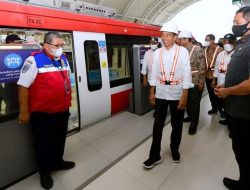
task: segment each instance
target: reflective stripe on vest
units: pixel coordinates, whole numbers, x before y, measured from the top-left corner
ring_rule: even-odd
[[[194,50],[196,47],[196,46],[195,44],[192,48],[192,49],[189,55],[189,57],[190,59],[192,55]],[[193,73],[191,74],[198,73],[198,70],[190,71]]]
[[[224,62],[224,60],[227,53],[226,51],[225,51],[221,60],[220,64],[218,68],[219,73],[224,73],[225,74],[227,70],[227,64],[225,67]],[[232,55],[234,51],[232,51],[229,55],[231,58],[231,54]]]
[[[173,79],[175,72],[176,67],[179,54],[180,46],[178,46],[176,52],[175,50],[174,60],[171,70],[169,80],[167,80],[164,70],[163,63],[163,57],[162,52],[163,54],[163,49],[160,50],[160,62],[161,72],[162,78],[160,79],[160,83],[168,85],[177,85],[183,81],[182,77],[180,80],[174,81],[173,80]]]
[[[194,50],[196,47],[196,45],[194,45],[189,55],[189,57],[190,59],[192,55]]]
[[[215,60],[215,57],[219,48],[219,47],[218,45],[213,55],[212,62],[211,60],[210,66],[208,66],[207,53],[207,47],[205,50],[205,56],[207,69],[209,69],[213,70],[213,68],[212,67]]]
[[[193,70],[195,71],[191,71],[193,75],[193,73],[198,73],[200,71],[197,70]]]

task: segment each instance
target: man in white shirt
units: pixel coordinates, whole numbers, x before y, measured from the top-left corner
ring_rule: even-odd
[[[154,55],[155,49],[156,51],[159,45],[158,39],[153,37],[152,39],[151,37],[150,44],[150,48],[152,48],[147,51],[146,52],[144,56],[142,67],[141,73],[143,76],[143,86],[146,87],[148,83],[148,82],[150,79],[152,67],[152,65],[154,61]]]
[[[150,90],[150,95],[149,99],[151,104],[155,105],[155,119],[153,129],[153,140],[148,160],[143,163],[143,166],[148,169],[152,168],[157,164],[161,163],[161,158],[160,154],[162,133],[168,108],[170,105],[171,121],[172,129],[170,146],[173,160],[175,162],[180,162],[179,146],[181,141],[183,122],[185,108],[187,104],[188,88],[193,87],[192,80],[188,49],[175,44],[178,32],[178,28],[174,23],[168,22],[163,25],[161,29],[161,37],[164,47],[157,49],[154,54],[154,63],[152,66],[151,78],[149,82],[151,87]]]
[[[220,52],[217,57],[215,65],[215,69],[213,75],[212,87],[214,88],[217,85],[222,85],[224,86],[225,81],[225,77],[227,69],[227,67],[231,59],[232,54],[234,53],[234,49],[236,44],[236,37],[232,34],[229,33],[224,36],[224,51]],[[220,113],[224,113],[225,116],[223,117],[226,117],[226,114],[224,110],[224,99],[220,98],[218,98],[218,108],[220,111]],[[227,125],[228,124],[228,120],[226,119],[224,120],[220,120],[219,123],[223,125]]]

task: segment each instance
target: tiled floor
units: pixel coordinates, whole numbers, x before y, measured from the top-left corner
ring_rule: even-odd
[[[131,152],[130,151],[134,146],[139,144],[151,134],[153,122],[152,112],[148,113],[143,116],[139,116],[126,112],[124,112],[67,138],[67,143],[65,153],[65,160],[76,160],[76,167],[72,170],[54,173],[53,176],[55,183],[53,189],[58,190],[69,190],[73,189],[82,190],[107,190],[111,189],[120,190],[226,190],[222,183],[223,176],[238,177],[238,170],[231,147],[231,141],[229,137],[227,128],[218,124],[219,115],[208,115],[207,112],[210,108],[209,104],[208,95],[202,99],[201,107],[200,124],[197,134],[193,136],[187,134],[188,128],[188,124],[184,124],[183,136],[180,150],[182,162],[178,164],[172,162],[169,147],[169,136],[171,129],[170,125],[165,126],[162,144],[162,157],[164,162],[151,170],[144,170],[142,166],[142,162],[147,159],[151,143],[151,138],[146,141]],[[35,190],[42,189],[39,184],[39,177],[37,173],[7,189],[11,190]],[[123,158],[124,153],[128,154]]]

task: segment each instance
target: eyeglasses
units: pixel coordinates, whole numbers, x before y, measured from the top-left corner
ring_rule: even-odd
[[[64,48],[65,44],[61,44],[57,45],[52,43],[45,42],[48,44],[53,46],[58,49],[58,48],[62,47],[60,48]]]

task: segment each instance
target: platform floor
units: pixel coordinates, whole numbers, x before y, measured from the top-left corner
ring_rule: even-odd
[[[153,122],[152,111],[142,116],[135,115],[128,112],[124,112],[81,131],[67,138],[65,153],[65,160],[72,160],[76,162],[76,167],[68,171],[62,171],[53,173],[54,185],[52,189],[59,190],[107,190],[111,189],[120,190],[220,190],[226,190],[222,183],[223,176],[226,176],[234,178],[238,178],[238,169],[231,146],[231,140],[228,136],[228,131],[226,127],[219,124],[220,117],[218,114],[214,115],[208,115],[207,112],[210,108],[208,96],[205,96],[202,100],[201,105],[200,124],[196,135],[192,136],[188,135],[188,123],[184,123],[182,141],[180,149],[182,162],[178,164],[172,162],[169,146],[169,137],[171,130],[171,125],[167,122],[164,131],[162,143],[162,153],[163,163],[150,170],[143,169],[142,165],[143,161],[147,159],[152,139],[150,138],[152,131]],[[10,190],[37,190],[41,189],[39,182],[39,176],[37,173],[8,188]],[[169,116],[166,120],[169,121]]]

